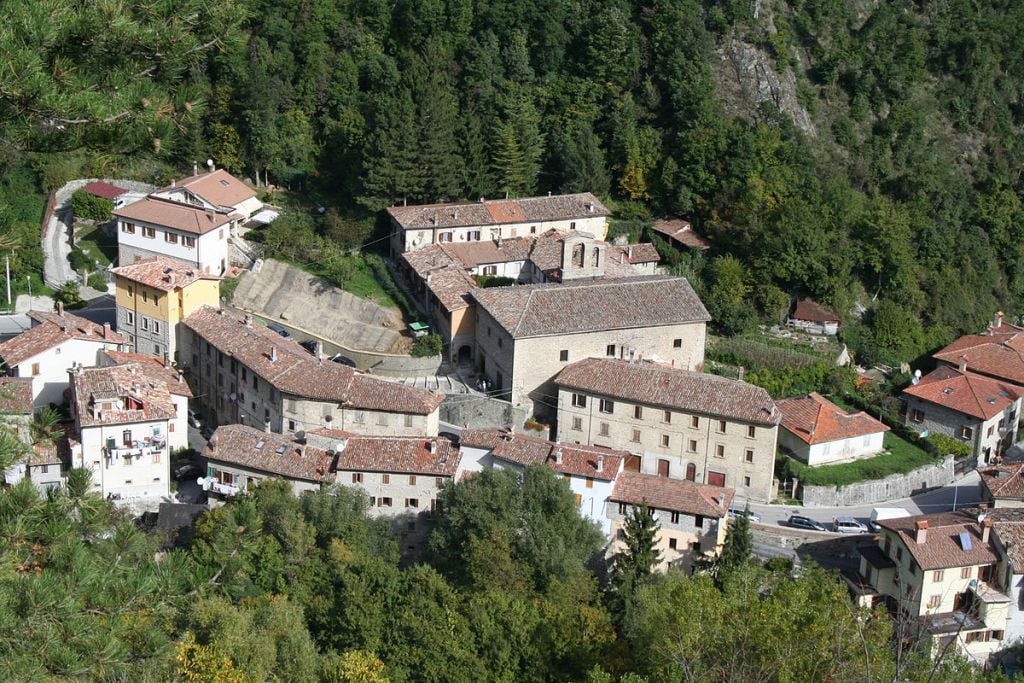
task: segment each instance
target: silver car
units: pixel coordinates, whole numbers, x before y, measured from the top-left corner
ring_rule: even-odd
[[[869,531],[866,525],[851,517],[837,517],[834,521],[834,530],[839,533],[858,534],[865,534]]]

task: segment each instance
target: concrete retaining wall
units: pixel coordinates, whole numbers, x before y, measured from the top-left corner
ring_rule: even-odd
[[[928,489],[947,485],[955,481],[954,460],[953,455],[947,455],[940,463],[920,468],[904,474],[895,474],[883,479],[867,481],[841,488],[821,486],[802,486],[802,500],[805,507],[831,507],[854,506],[888,501],[908,497]]]
[[[452,424],[468,429],[512,426],[517,431],[521,432],[525,421],[528,416],[524,409],[515,407],[507,401],[488,397],[460,394],[447,397],[440,407],[440,421]]]
[[[348,350],[338,344],[341,353],[353,359],[359,368],[364,368],[376,375],[392,377],[416,377],[437,375],[442,364],[442,355],[427,357],[416,357],[404,355],[387,354],[364,351]]]

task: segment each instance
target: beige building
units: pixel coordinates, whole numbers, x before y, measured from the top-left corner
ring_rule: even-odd
[[[603,239],[607,232],[606,218],[610,212],[591,192],[584,193],[515,199],[498,199],[456,204],[439,204],[393,207],[386,209],[392,225],[391,250],[395,255],[440,243],[451,243],[455,244],[503,239],[539,234],[551,229],[562,231],[580,230]]]
[[[661,572],[673,567],[691,573],[697,560],[717,557],[724,543],[728,524],[727,512],[735,492],[731,489],[668,479],[654,475],[623,471],[617,478],[606,508],[606,514],[611,526],[611,544],[608,551],[609,558],[623,549],[625,523],[633,508],[646,504],[660,525],[655,545],[661,554],[661,561],[657,568]]]
[[[560,441],[584,443],[625,450],[641,456],[641,472],[733,489],[743,498],[764,503],[771,499],[774,488],[774,465],[780,415],[768,393],[759,387],[723,377],[673,368],[649,362],[634,362],[612,358],[589,358],[567,365],[554,380],[558,390],[557,436]]]
[[[555,417],[558,394],[552,379],[572,362],[591,357],[602,357],[656,360],[682,369],[697,370],[703,367],[706,323],[711,318],[688,282],[684,278],[638,277],[627,279],[588,281],[482,289],[471,293],[477,309],[475,327],[478,369],[497,394],[540,415]]]
[[[219,278],[203,274],[195,267],[162,256],[148,258],[137,263],[113,269],[116,286],[116,325],[118,332],[126,336],[136,352],[180,361],[177,355],[178,324],[194,310],[204,305],[219,306]]]
[[[367,435],[407,436],[436,436],[438,429],[438,409],[444,394],[409,387],[361,373],[341,364],[314,357],[293,340],[286,339],[252,320],[251,316],[240,317],[221,309],[203,306],[183,320],[180,356],[201,410],[215,424],[243,424],[267,431],[300,435],[309,430],[326,427]]]

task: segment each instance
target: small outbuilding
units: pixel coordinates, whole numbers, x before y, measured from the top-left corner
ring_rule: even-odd
[[[889,427],[864,412],[849,413],[816,392],[807,395],[786,399],[775,403],[781,414],[779,444],[804,463],[813,466],[853,460],[874,456],[883,450],[885,432],[889,431]]]
[[[792,328],[815,334],[836,335],[839,328],[839,317],[833,310],[808,298],[796,300],[787,324]]]

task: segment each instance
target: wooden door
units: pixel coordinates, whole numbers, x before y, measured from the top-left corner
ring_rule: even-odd
[[[662,477],[669,477],[669,461],[666,459],[659,459],[658,464],[658,475]]]
[[[724,473],[709,471],[707,477],[707,483],[711,485],[716,486],[724,487],[726,484],[726,474]]]
[[[689,463],[686,467],[686,472],[685,476],[686,480],[693,482],[695,479],[696,471],[696,467],[694,463]]]

